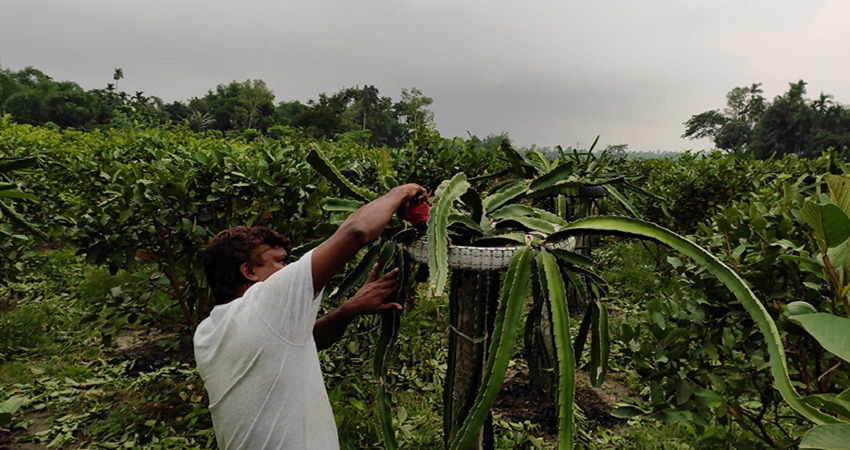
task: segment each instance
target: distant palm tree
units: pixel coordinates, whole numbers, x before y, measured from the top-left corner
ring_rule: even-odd
[[[123,69],[121,68],[115,68],[113,76],[113,80],[115,81],[115,86],[116,92],[118,89],[118,80],[122,79],[124,78]]]
[[[202,113],[196,110],[192,112],[189,116],[185,118],[183,122],[188,125],[189,128],[194,131],[199,132],[203,131],[207,129],[215,123],[214,117],[208,113]]]

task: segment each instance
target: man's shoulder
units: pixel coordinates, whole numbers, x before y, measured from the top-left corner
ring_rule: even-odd
[[[198,346],[216,334],[226,323],[229,317],[243,308],[245,304],[243,296],[225,304],[215,306],[208,317],[202,320],[198,325],[193,335],[193,341],[197,352]]]

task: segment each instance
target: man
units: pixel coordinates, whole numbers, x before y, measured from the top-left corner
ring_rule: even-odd
[[[210,399],[210,409],[219,447],[223,449],[339,449],[337,431],[322,377],[317,350],[328,347],[341,338],[347,325],[358,316],[401,306],[383,301],[395,290],[397,267],[377,280],[374,266],[368,281],[354,296],[328,315],[316,320],[324,286],[363,247],[379,237],[394,213],[414,198],[426,195],[423,187],[413,184],[398,187],[354,212],[329,239],[294,263],[286,265],[290,246],[287,240],[269,229],[240,227],[222,231],[212,240],[206,250],[205,271],[217,305],[197,329],[194,336],[195,358]]]

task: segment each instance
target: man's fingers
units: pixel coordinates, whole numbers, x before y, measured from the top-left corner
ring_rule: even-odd
[[[375,280],[375,278],[378,266],[378,263],[375,263],[372,268],[370,272],[369,276],[367,280],[367,283]]]
[[[391,279],[392,279],[396,276],[399,271],[399,268],[394,268],[379,279],[378,281],[381,282]]]
[[[395,309],[400,311],[404,308],[398,303],[385,303],[378,309],[380,310],[384,310]]]

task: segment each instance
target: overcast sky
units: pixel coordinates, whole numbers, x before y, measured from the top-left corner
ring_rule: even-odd
[[[810,98],[824,91],[846,105],[850,97],[850,0],[785,1],[781,0],[594,0],[505,1],[489,0],[286,0],[264,1],[230,0],[0,0],[0,66],[16,70],[32,65],[59,80],[74,80],[87,89],[106,86],[117,66],[125,71],[119,88],[131,93],[138,90],[171,101],[200,96],[221,82],[259,78],[275,91],[277,100],[305,100],[349,86],[373,84],[385,95],[398,99],[402,88],[416,86],[432,99],[438,130],[446,137],[508,132],[518,145],[588,145],[598,133],[601,145],[628,144],[631,150],[679,150],[708,148],[711,142],[682,140],[683,122],[696,113],[725,106],[725,94],[732,88],[761,81],[769,98],[787,91],[788,82],[805,79]]]

